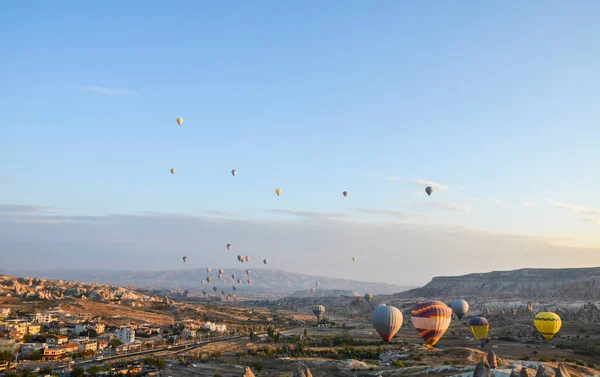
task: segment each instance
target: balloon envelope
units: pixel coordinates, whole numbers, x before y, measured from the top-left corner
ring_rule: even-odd
[[[264,259],[263,262],[266,266],[268,263],[268,259]]]
[[[185,256],[182,258],[184,263],[186,262],[188,258]]]
[[[348,192],[346,191],[344,191],[343,194],[344,197],[347,197],[348,196]]]
[[[474,317],[469,320],[469,324],[470,328],[476,339],[477,339],[484,343],[487,338],[489,327],[489,323],[486,318],[480,317]]]
[[[431,300],[418,303],[412,309],[411,317],[414,327],[418,331],[420,336],[424,339],[427,345],[431,347],[435,345],[444,334],[450,324],[452,315],[452,309],[442,302],[435,300]]]
[[[369,303],[371,302],[373,298],[372,294],[368,293],[364,295],[365,300]]]
[[[324,313],[325,311],[325,307],[322,305],[315,305],[313,308],[313,314],[317,317],[318,321]]]
[[[176,169],[173,168],[169,171],[173,174],[177,173],[176,172]]]
[[[183,123],[183,118],[179,117],[176,119],[176,120],[179,126],[180,125]]]
[[[535,327],[546,340],[546,341],[550,341],[556,333],[560,330],[562,323],[561,318],[556,314],[552,312],[543,312],[536,314],[534,321]]]
[[[236,176],[237,172],[236,170],[232,170],[231,173],[233,176]]]
[[[427,186],[425,190],[428,195],[430,196],[433,192],[434,191],[432,187],[431,186]]]
[[[460,299],[457,299],[452,302],[450,306],[454,314],[460,319],[462,319],[464,315],[468,312],[469,307],[468,303],[464,300]]]
[[[384,342],[389,342],[401,327],[403,322],[403,316],[399,309],[392,306],[380,305],[372,312],[372,324],[376,331],[377,331]]]
[[[230,251],[231,251],[232,247],[232,245],[231,244],[227,244],[227,250]]]
[[[275,192],[279,197],[282,191],[280,188],[277,188]]]

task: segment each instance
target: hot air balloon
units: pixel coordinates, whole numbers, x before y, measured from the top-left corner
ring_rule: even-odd
[[[205,280],[201,280],[201,284],[205,284]]]
[[[236,276],[237,275],[233,274],[232,273],[231,278],[235,280]]]
[[[246,262],[249,262],[250,260],[250,256],[245,256],[245,258],[244,258]]]
[[[278,197],[279,195],[280,197],[281,191],[280,187],[279,189],[278,187],[275,191]]]
[[[373,312],[371,318],[372,324],[376,331],[377,331],[384,342],[389,342],[401,327],[403,322],[403,316],[400,310],[392,306],[383,305],[378,306]]]
[[[203,290],[202,293],[205,297],[206,295],[206,291]]]
[[[221,290],[221,294],[224,295],[225,295],[225,291],[223,290]]]
[[[232,247],[232,245],[230,244],[225,245],[227,246],[227,250],[230,251],[231,251]]]
[[[212,277],[207,277],[207,279],[206,279],[209,284],[212,280]]]
[[[358,258],[354,257],[352,258],[353,262],[356,262],[357,259]]]
[[[536,314],[534,321],[535,327],[546,340],[546,341],[550,341],[556,333],[560,330],[562,322],[560,317],[556,314],[552,312],[543,312]]]
[[[325,311],[325,307],[322,305],[315,305],[313,308],[313,313],[319,321],[321,318],[321,317]]]
[[[311,293],[312,293],[316,292],[316,288],[312,287],[314,288],[311,288]]]
[[[241,284],[243,282],[241,281],[243,280],[239,279],[237,280],[238,284]]]
[[[218,278],[221,279],[223,275],[224,274],[218,274]]]
[[[317,287],[320,286],[320,282],[317,281],[316,284]]]
[[[468,303],[464,300],[460,299],[459,299],[452,301],[452,302],[449,307],[450,307],[455,315],[460,319],[462,319],[464,315],[468,312],[469,307]]]
[[[176,172],[176,169],[173,168],[169,171],[173,174],[177,173]]]
[[[206,267],[206,272],[210,273],[211,272],[211,268],[209,266],[207,269]]]
[[[246,274],[249,275],[251,274],[251,270],[249,268],[247,271],[246,269]]]
[[[368,304],[369,303],[371,302],[373,298],[372,294],[368,293],[364,295],[364,297]]]
[[[237,286],[233,285],[235,286],[232,286],[233,291],[236,291],[237,290]]]
[[[176,119],[176,120],[179,126],[180,125],[183,123],[183,118],[179,117]]]
[[[218,290],[217,286],[214,286],[213,288],[213,292],[214,290],[215,292]]]
[[[478,339],[484,345],[488,335],[489,323],[486,318],[480,317],[474,317],[469,320],[469,324],[470,328],[476,339]]]
[[[347,191],[343,191],[343,196],[346,197],[348,196],[348,192]]]
[[[433,192],[434,191],[432,187],[431,186],[427,186],[425,190],[428,195],[430,196]]]
[[[251,284],[252,282],[251,278],[250,280],[249,278],[247,281],[248,284]]]
[[[418,331],[420,336],[424,339],[428,347],[433,347],[445,333],[451,321],[452,311],[447,305],[442,302],[434,300],[419,302],[413,307],[411,317],[414,327]]]
[[[185,256],[182,258],[184,263],[188,261],[186,260],[189,259]]]
[[[221,276],[224,272],[224,269],[219,269],[218,272]]]
[[[244,258],[242,255],[238,255],[237,257],[238,261],[243,262]]]
[[[232,176],[236,176],[237,172],[235,169],[231,171]]]
[[[266,266],[268,263],[268,259],[264,259],[263,262]]]

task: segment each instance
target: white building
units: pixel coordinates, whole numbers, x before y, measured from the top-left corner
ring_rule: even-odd
[[[9,316],[10,315],[11,309],[9,308],[0,308],[0,318],[5,318]]]
[[[133,343],[135,340],[135,330],[130,327],[122,327],[120,328],[115,330],[114,334],[115,338],[120,340],[125,344]]]
[[[226,325],[224,324],[216,324],[211,322],[207,322],[204,324],[204,328],[214,332],[219,332],[221,333],[226,332]]]
[[[48,324],[53,321],[52,314],[50,313],[36,313],[35,320],[37,323]]]

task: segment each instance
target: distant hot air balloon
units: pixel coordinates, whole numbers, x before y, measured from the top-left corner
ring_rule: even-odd
[[[247,271],[246,269],[246,274],[249,275],[251,274],[251,270],[249,268]]]
[[[561,318],[556,314],[552,312],[543,312],[536,314],[534,321],[535,327],[546,340],[546,341],[550,341],[556,333],[560,330],[562,323]]]
[[[242,255],[238,255],[237,257],[238,261],[243,262],[244,258]]]
[[[263,262],[266,266],[268,263],[268,259],[264,259]]]
[[[213,288],[213,292],[214,290],[215,292],[218,290],[217,286],[214,286]]]
[[[371,320],[373,326],[384,342],[389,342],[401,327],[403,322],[403,316],[400,310],[392,306],[383,305],[378,306],[373,312]]]
[[[251,278],[250,280],[249,278],[247,281],[248,284],[251,284],[252,282]]]
[[[322,305],[315,305],[313,308],[313,313],[316,317],[319,321],[320,320],[325,311],[325,307]]]
[[[235,280],[236,276],[237,275],[233,274],[232,273],[231,278]]]
[[[225,245],[227,246],[227,250],[230,251],[232,250],[232,245],[230,244]]]
[[[358,257],[354,257],[352,258],[353,262],[356,262],[357,258]]]
[[[207,277],[207,279],[206,279],[209,284],[212,280],[212,277]]]
[[[314,288],[311,288],[311,292],[313,293],[316,292],[316,288],[312,287]]]
[[[277,188],[275,191],[278,197],[279,195],[280,197],[281,192],[282,192],[280,188]]]
[[[245,258],[244,258],[246,262],[249,262],[250,260],[250,256],[245,256]]]
[[[203,290],[202,293],[205,297],[206,295],[206,291]]]
[[[320,286],[320,282],[317,281],[316,284],[317,287]]]
[[[207,269],[206,267],[206,272],[210,273],[211,272],[211,268],[209,266]]]
[[[435,300],[429,300],[431,301],[418,302],[413,308],[411,318],[414,326],[429,347],[433,347],[445,333],[451,321],[452,311],[447,305],[442,302]]]
[[[450,307],[455,315],[460,319],[462,319],[464,315],[468,312],[469,307],[468,303],[465,300],[459,299],[452,301]]]
[[[346,197],[348,196],[348,192],[347,191],[343,191],[343,196]]]
[[[179,126],[180,125],[183,123],[183,118],[179,117],[176,119],[176,120]]]
[[[224,269],[220,269],[219,268],[218,273],[222,275],[224,273]]]
[[[189,259],[185,256],[182,258],[184,263],[188,261],[186,260]]]
[[[235,292],[237,290],[237,286],[233,285],[235,286],[232,286],[232,288]]]
[[[430,196],[433,192],[434,191],[432,187],[431,186],[427,186],[425,190],[428,195]]]
[[[205,284],[205,280],[201,280],[201,284]]]
[[[177,173],[176,172],[176,169],[173,168],[169,171],[173,174]]]
[[[241,284],[243,282],[241,281],[243,280],[239,279],[237,280],[238,284]]]
[[[218,274],[218,278],[221,279],[223,275],[224,274],[219,273],[221,274]]]
[[[364,295],[365,301],[366,299],[367,303],[370,303],[372,301],[373,297],[373,295],[369,293],[368,293]]]
[[[489,327],[489,323],[486,318],[480,317],[474,317],[469,320],[469,324],[470,328],[476,339],[483,343],[486,341],[488,334]]]
[[[223,290],[221,290],[221,294],[224,295],[225,295],[225,291]]]
[[[231,171],[232,176],[236,176],[237,172],[235,169]]]

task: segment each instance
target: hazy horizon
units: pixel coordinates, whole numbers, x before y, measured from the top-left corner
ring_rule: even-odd
[[[182,255],[190,258],[184,268],[202,266],[237,267],[236,255],[251,255],[251,267],[268,257],[269,267],[306,274],[407,285],[424,285],[434,276],[534,267],[539,269],[600,266],[600,184],[599,112],[600,61],[600,2],[509,1],[499,5],[469,1],[451,3],[379,1],[375,2],[265,2],[229,4],[192,2],[135,4],[108,0],[99,7],[80,2],[42,3],[0,2],[0,33],[8,36],[0,71],[0,265],[7,270],[54,267],[152,270],[183,268]],[[426,185],[435,189],[430,197],[424,193]]]

